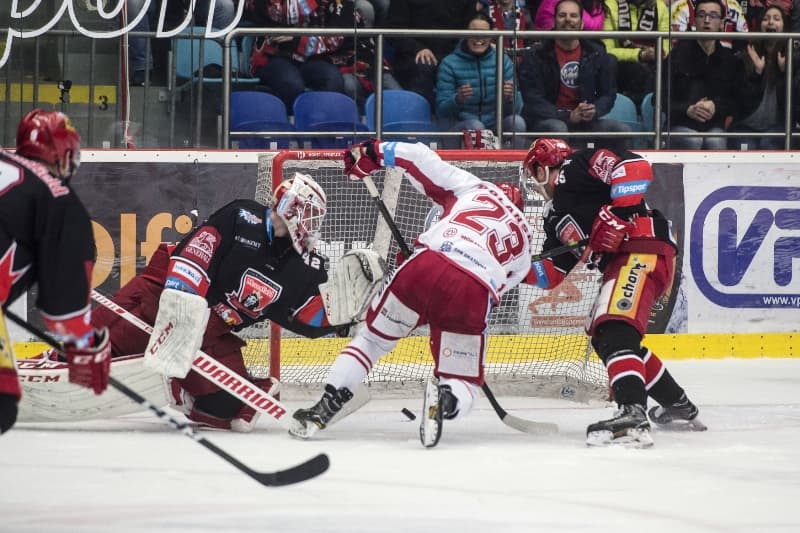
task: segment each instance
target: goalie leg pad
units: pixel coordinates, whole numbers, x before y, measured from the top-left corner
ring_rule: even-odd
[[[343,256],[329,281],[319,286],[328,320],[332,325],[340,325],[363,320],[366,309],[372,298],[379,288],[387,272],[387,267],[384,259],[375,252],[368,249],[359,249],[349,251]]]
[[[191,368],[195,353],[200,349],[208,320],[210,311],[206,300],[201,296],[171,289],[164,289],[159,300],[159,309],[150,339],[145,352],[145,364],[153,370],[169,377],[185,377]]]

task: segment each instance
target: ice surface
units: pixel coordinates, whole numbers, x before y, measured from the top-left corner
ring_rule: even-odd
[[[0,532],[34,531],[265,532],[433,532],[437,533],[596,532],[800,532],[800,452],[800,359],[668,361],[669,367],[701,409],[701,418],[710,428],[705,433],[654,433],[655,446],[647,450],[586,448],[583,438],[586,425],[611,413],[612,409],[553,400],[500,397],[501,404],[517,416],[560,424],[560,434],[538,438],[512,431],[500,422],[484,398],[464,421],[446,422],[441,443],[434,449],[422,449],[417,436],[418,426],[399,412],[405,406],[418,413],[422,400],[374,400],[363,409],[308,442],[293,440],[267,419],[251,435],[204,431],[204,436],[258,471],[281,469],[324,451],[330,456],[332,468],[320,477],[295,486],[265,489],[194,442],[147,413],[112,420],[69,424],[20,424],[0,439]],[[292,408],[310,403],[286,401]]]

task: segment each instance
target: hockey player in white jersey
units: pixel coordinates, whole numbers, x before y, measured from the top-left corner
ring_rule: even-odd
[[[430,328],[430,345],[434,361],[434,375],[426,385],[420,436],[423,446],[434,447],[440,439],[443,420],[464,416],[470,411],[484,381],[484,357],[486,349],[489,314],[506,292],[521,282],[530,270],[532,230],[522,212],[522,195],[515,185],[489,183],[444,161],[426,145],[372,140],[353,147],[344,154],[346,174],[352,179],[362,179],[382,167],[400,167],[413,187],[443,209],[440,219],[416,239],[414,253],[399,266],[382,292],[375,296],[368,310],[365,325],[337,357],[329,373],[322,398],[314,406],[294,412],[295,426],[289,433],[306,439],[325,426],[352,395],[351,391],[365,378],[377,361],[417,327],[428,324]]]

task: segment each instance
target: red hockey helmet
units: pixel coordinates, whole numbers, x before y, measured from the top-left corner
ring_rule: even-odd
[[[68,117],[60,112],[51,112],[40,109],[34,109],[22,118],[18,127],[16,145],[16,153],[24,157],[39,161],[51,167],[51,170],[63,180],[68,180],[80,165],[80,137],[76,129],[72,126]]]
[[[326,195],[323,189],[307,174],[295,173],[293,177],[282,182],[274,191],[272,208],[287,226],[294,248],[301,254],[313,249],[321,234],[321,228],[326,212]]]
[[[532,143],[520,168],[521,182],[523,188],[528,192],[534,190],[549,199],[550,194],[546,189],[547,185],[553,186],[549,181],[550,169],[560,167],[573,150],[564,140],[555,138],[538,138]],[[536,166],[544,167],[546,176],[545,181],[539,181],[536,176]]]
[[[496,184],[503,192],[514,204],[520,211],[524,211],[524,199],[520,188],[513,184],[508,182],[503,182]]]

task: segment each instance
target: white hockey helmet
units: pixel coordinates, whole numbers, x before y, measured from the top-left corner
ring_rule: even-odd
[[[294,248],[301,254],[313,249],[317,241],[320,237],[322,224],[326,213],[326,195],[323,189],[308,174],[295,173],[293,177],[283,181],[273,192],[273,209],[286,225]]]

